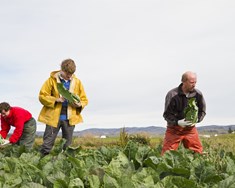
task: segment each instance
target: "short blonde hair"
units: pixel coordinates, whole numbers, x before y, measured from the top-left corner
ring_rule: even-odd
[[[61,66],[61,70],[67,73],[72,74],[76,71],[76,67],[75,62],[71,59],[66,59],[62,61]]]

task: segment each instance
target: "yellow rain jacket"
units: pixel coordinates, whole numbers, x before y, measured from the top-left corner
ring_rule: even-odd
[[[42,122],[53,127],[57,127],[59,120],[61,110],[62,106],[62,103],[58,103],[57,104],[56,99],[60,97],[59,91],[58,91],[57,87],[57,83],[61,83],[59,77],[60,71],[55,71],[50,74],[50,77],[46,80],[41,89],[39,95],[39,100],[43,106],[39,115],[38,120],[40,122]],[[88,104],[88,100],[85,93],[83,86],[80,80],[73,74],[71,78],[70,87],[69,91],[74,94],[78,95],[80,99],[82,107],[83,108],[75,108],[70,105],[68,105],[68,109],[67,114],[70,126],[71,125],[75,125],[83,121],[81,114],[80,114],[82,110]]]

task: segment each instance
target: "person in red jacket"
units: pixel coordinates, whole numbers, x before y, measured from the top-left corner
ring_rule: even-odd
[[[34,143],[36,132],[36,122],[35,120],[30,112],[20,107],[12,107],[6,102],[2,102],[1,104],[0,102],[1,126],[0,135],[5,139],[6,139],[10,130],[12,125],[15,128],[13,132],[9,138],[9,142],[12,144],[23,145],[27,148],[30,149],[32,148]]]

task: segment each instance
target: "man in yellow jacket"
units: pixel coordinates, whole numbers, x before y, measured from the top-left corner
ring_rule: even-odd
[[[50,77],[46,80],[41,89],[39,95],[39,100],[43,106],[38,118],[38,121],[42,122],[46,124],[46,126],[43,138],[43,143],[41,149],[41,154],[45,155],[49,154],[54,144],[56,138],[60,129],[62,130],[62,138],[66,139],[66,142],[64,146],[64,149],[71,144],[75,125],[83,121],[81,114],[81,112],[88,103],[88,100],[81,82],[74,74],[76,67],[75,62],[71,59],[65,59],[61,64],[61,70],[51,72]],[[63,94],[59,92],[58,88],[58,84],[64,85],[62,87],[80,98],[80,101],[74,101],[72,102],[66,99]]]

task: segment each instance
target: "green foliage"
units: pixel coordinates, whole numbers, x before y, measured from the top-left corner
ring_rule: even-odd
[[[187,106],[184,110],[185,120],[187,121],[191,121],[193,123],[197,123],[198,119],[198,107],[197,107],[195,98],[191,98],[188,100],[188,104]]]
[[[60,140],[53,149],[52,153],[43,157],[40,154],[37,150],[26,151],[23,146],[8,146],[2,149],[0,155],[0,187],[21,187],[25,188],[30,187],[48,188],[79,187],[89,187],[93,188],[108,187],[122,187],[126,188],[149,187],[163,188],[167,187],[174,188],[206,188],[221,188],[234,187],[235,161],[235,157],[234,152],[228,152],[220,147],[214,148],[204,143],[204,148],[207,153],[202,155],[195,154],[191,151],[181,147],[176,151],[167,151],[162,157],[159,150],[132,140],[128,141],[124,148],[118,145],[111,147],[107,147],[103,146],[96,149],[82,149],[82,147],[70,147],[63,151],[64,140]]]
[[[69,101],[69,103],[80,102],[80,98],[76,95],[72,93],[68,90],[66,89],[62,83],[57,83],[57,88],[59,92],[63,97]]]
[[[120,141],[120,145],[123,147],[125,147],[128,141],[128,134],[125,129],[125,127],[121,129],[120,132],[120,138],[119,136]]]
[[[134,135],[129,135],[128,140],[131,140],[138,143],[146,145],[150,145],[150,139],[147,135],[141,134],[138,134]]]
[[[5,142],[1,135],[0,136],[0,145],[5,143]]]
[[[206,149],[210,151],[213,150],[225,150],[227,152],[231,152],[235,153],[235,141],[234,143],[235,138],[235,134],[222,134],[224,135],[212,136],[208,139],[209,138],[201,138],[203,144]]]
[[[233,131],[231,127],[229,127],[228,132],[229,134],[233,133]]]
[[[143,134],[137,134],[133,135],[135,134],[130,135],[126,132],[125,128],[122,128],[120,131],[120,137],[119,135],[120,143],[121,147],[125,147],[129,141],[131,141],[146,145],[150,145],[150,139],[147,134],[141,133]]]

